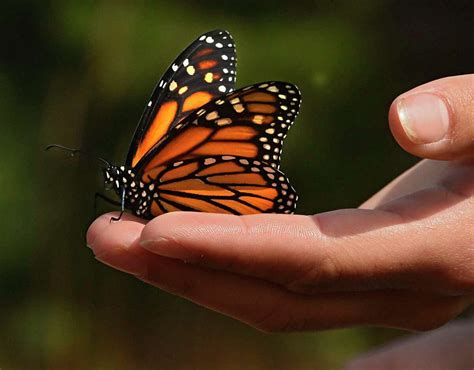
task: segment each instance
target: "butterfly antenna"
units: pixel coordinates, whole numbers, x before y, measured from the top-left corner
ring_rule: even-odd
[[[69,152],[71,156],[75,156],[77,154],[81,154],[93,159],[97,160],[104,164],[108,167],[110,167],[110,163],[106,160],[100,157],[95,156],[82,150],[78,149],[69,148],[58,144],[50,144],[44,149],[47,151],[53,148],[60,149]]]

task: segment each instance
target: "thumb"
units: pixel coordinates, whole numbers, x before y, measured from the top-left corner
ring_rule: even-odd
[[[463,159],[469,157],[474,157],[474,74],[465,75],[445,78],[424,84],[399,96],[391,105],[389,115],[390,128],[398,143],[407,151],[417,156],[425,158],[444,160]]]

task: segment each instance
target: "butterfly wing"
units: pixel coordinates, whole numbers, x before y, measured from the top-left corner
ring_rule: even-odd
[[[142,115],[132,140],[126,161],[127,166],[134,167],[150,149],[154,146],[184,118],[192,112],[216,97],[233,90],[236,77],[236,59],[235,46],[231,36],[226,30],[215,30],[202,35],[187,47],[170,66],[156,86]]]
[[[194,158],[176,162],[157,168],[153,172],[145,173],[142,179],[147,188],[152,188],[154,192],[151,203],[147,203],[136,211],[138,215],[151,218],[167,212],[178,211],[196,211],[217,213],[242,214],[269,213],[292,213],[295,208],[297,197],[296,193],[283,173],[269,165],[260,161],[230,156],[209,156],[211,157]]]
[[[300,94],[296,86],[285,82],[268,82],[246,87],[220,97],[206,104],[177,124],[173,131],[147,153],[136,166],[138,172],[150,173],[164,165],[181,160],[219,155],[227,155],[265,162],[271,167],[278,168],[283,141],[289,128],[294,121],[298,113],[301,100]]]

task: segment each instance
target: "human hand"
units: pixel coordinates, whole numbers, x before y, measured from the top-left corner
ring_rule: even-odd
[[[473,301],[474,285],[474,83],[474,74],[438,80],[419,87],[397,98],[390,109],[389,119],[392,132],[403,148],[421,157],[452,162],[425,160],[403,174],[357,209],[344,209],[310,216],[269,214],[241,216],[183,212],[166,214],[147,222],[126,214],[120,222],[110,223],[111,214],[102,215],[89,228],[87,240],[97,259],[157,287],[238,319],[264,331],[287,331],[324,329],[357,325],[374,325],[419,330],[431,329],[443,324],[461,312]],[[446,109],[440,101],[450,105]]]

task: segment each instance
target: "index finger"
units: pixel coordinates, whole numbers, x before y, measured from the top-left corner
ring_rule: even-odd
[[[281,284],[294,291],[308,292],[356,290],[372,290],[384,288],[403,289],[452,290],[449,272],[460,274],[445,266],[464,266],[461,254],[449,250],[446,246],[456,245],[452,235],[463,235],[464,222],[457,220],[445,224],[447,210],[452,211],[452,207],[465,208],[453,214],[468,218],[471,212],[459,198],[440,188],[433,188],[399,200],[380,209],[373,210],[351,209],[334,211],[312,216],[272,214],[268,215],[234,216],[213,214],[181,213],[166,214],[151,221],[142,232],[139,244],[154,253],[192,263],[260,278]],[[438,227],[431,227],[438,222]]]

